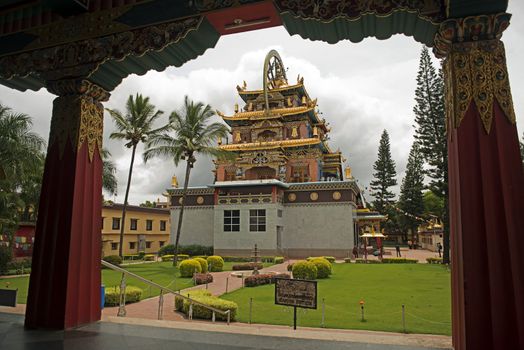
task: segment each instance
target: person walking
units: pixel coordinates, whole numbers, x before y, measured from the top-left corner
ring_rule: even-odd
[[[398,243],[397,243],[395,247],[396,251],[396,257],[401,257],[400,247]]]
[[[442,245],[439,241],[437,244],[437,246],[439,257],[442,257]]]

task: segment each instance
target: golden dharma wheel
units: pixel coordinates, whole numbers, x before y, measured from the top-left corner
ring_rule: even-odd
[[[183,202],[183,197],[180,197],[178,201],[179,204],[181,205]]]
[[[318,198],[318,194],[317,192],[313,192],[310,194],[310,198],[312,201],[316,201]]]
[[[295,201],[296,199],[296,194],[294,193],[290,193],[288,196],[288,200],[291,202]]]
[[[202,196],[198,196],[196,202],[197,200],[197,204],[203,204],[204,202],[204,198]]]
[[[334,200],[338,200],[337,201],[341,199],[341,193],[337,191],[335,191],[332,196]]]

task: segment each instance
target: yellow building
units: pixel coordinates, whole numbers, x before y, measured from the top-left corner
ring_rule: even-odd
[[[169,243],[170,225],[169,210],[161,208],[151,208],[128,205],[126,212],[123,249],[123,254],[128,255],[137,254],[141,252],[149,253],[157,253],[160,248]],[[102,206],[102,256],[114,255],[118,255],[119,249],[119,239],[121,226],[122,204],[113,204]]]

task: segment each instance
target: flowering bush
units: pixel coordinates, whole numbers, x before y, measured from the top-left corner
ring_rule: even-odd
[[[201,273],[202,269],[200,264],[197,260],[193,259],[189,259],[181,262],[179,268],[181,276],[182,277],[192,277],[194,273]]]
[[[318,270],[316,266],[311,262],[303,260],[302,261],[298,261],[294,263],[292,268],[293,278],[302,279],[313,280],[317,278],[317,274]]]
[[[109,287],[105,289],[105,306],[118,306],[120,302],[120,287],[116,286],[117,287]],[[141,295],[142,295],[142,291],[140,288],[132,286],[127,286],[125,289],[125,298],[126,304],[132,303],[140,301]]]
[[[210,256],[207,258],[208,268],[210,272],[219,272],[223,270],[224,261],[222,258],[222,257],[214,255],[215,256]]]
[[[309,261],[310,262],[314,264],[317,269],[317,278],[321,279],[324,278],[328,278],[330,274],[331,276],[332,270],[332,266],[330,262],[324,258],[322,257],[317,257],[319,258],[314,258]]]
[[[194,257],[193,259],[199,262],[201,266],[201,272],[203,273],[207,273],[208,271],[208,264],[206,259],[199,257]]]

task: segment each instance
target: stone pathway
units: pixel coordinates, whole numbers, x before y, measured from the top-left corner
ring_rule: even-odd
[[[242,287],[242,283],[243,279],[231,275],[232,271],[224,271],[212,273],[213,277],[213,282],[208,284],[207,288],[213,295],[220,296],[226,292],[226,284],[229,293]],[[143,300],[137,303],[126,305],[126,316],[128,317],[149,319],[154,320],[158,320],[159,296]],[[174,295],[168,294],[164,296],[163,309],[163,320],[184,320],[184,316],[174,311]],[[269,272],[273,271],[279,273],[287,272],[288,261],[282,264],[274,265],[260,270],[261,273]],[[116,316],[118,311],[118,307],[105,307],[102,312],[102,316]],[[185,289],[181,292],[187,292],[193,290],[206,289],[206,285],[204,284]],[[242,271],[246,277],[251,275],[252,271]]]

